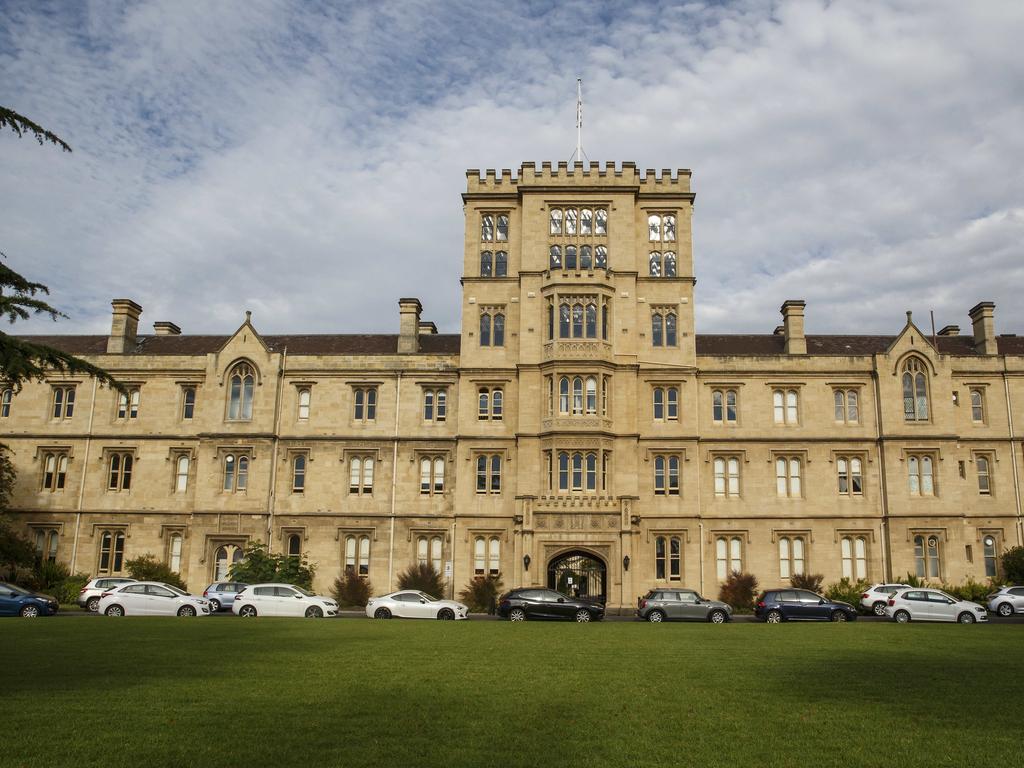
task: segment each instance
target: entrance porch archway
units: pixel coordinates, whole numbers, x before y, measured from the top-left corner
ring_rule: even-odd
[[[604,603],[607,597],[607,567],[604,560],[591,552],[577,549],[561,553],[550,560],[548,566],[548,587],[573,597],[583,598]]]

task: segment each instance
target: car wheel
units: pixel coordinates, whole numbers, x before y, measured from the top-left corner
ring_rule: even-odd
[[[393,616],[391,612],[388,608],[382,607],[376,610],[374,614],[374,618],[379,619],[389,619]]]
[[[575,617],[575,621],[579,623],[591,622],[591,616],[589,611],[585,609],[581,609],[576,612]]]
[[[193,606],[187,605],[181,607],[176,614],[180,617],[196,617],[196,610]]]
[[[895,613],[894,618],[896,622],[901,623],[909,623],[911,620],[911,615],[905,610],[900,610]]]
[[[258,613],[255,607],[250,605],[244,605],[239,611],[238,615],[241,617],[256,617]]]
[[[781,612],[777,610],[772,610],[767,614],[765,619],[766,623],[781,623],[783,620],[783,616]]]
[[[92,597],[87,600],[86,606],[86,610],[90,612],[97,613],[98,611],[100,599],[99,597]]]
[[[455,616],[453,611],[449,608],[444,608],[437,614],[437,619],[442,620],[454,620]]]
[[[712,623],[725,623],[727,620],[727,615],[725,611],[718,609],[713,611],[712,611],[709,617],[709,621]]]
[[[124,609],[119,605],[115,604],[110,606],[106,609],[105,614],[110,617],[121,617],[125,615]]]
[[[518,608],[512,608],[509,613],[509,620],[515,622],[520,622],[525,621],[527,617],[524,609],[516,607]]]
[[[962,612],[957,618],[958,623],[967,624],[973,624],[976,620],[973,614],[966,612]]]
[[[997,612],[1000,616],[1007,617],[1013,615],[1014,611],[1013,607],[1008,603],[1002,603],[997,607]]]
[[[665,615],[663,611],[657,610],[653,610],[647,615],[647,620],[652,623],[660,623],[664,621]]]
[[[20,616],[24,618],[35,618],[39,617],[40,613],[39,608],[33,605],[27,605],[22,608],[20,612]]]
[[[832,612],[830,619],[833,622],[844,622],[848,621],[848,617],[845,612],[840,610],[837,610]]]
[[[211,613],[215,613],[220,611],[222,606],[220,602],[215,599],[210,599],[210,607]]]
[[[882,601],[878,601],[873,604],[872,608],[874,615],[879,616],[884,616],[885,614],[886,603]]]
[[[323,618],[323,611],[320,607],[316,606],[309,606],[305,612],[305,618]]]

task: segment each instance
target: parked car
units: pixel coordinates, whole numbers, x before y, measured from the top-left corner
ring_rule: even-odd
[[[328,597],[316,595],[296,585],[267,583],[246,586],[236,594],[232,607],[232,612],[241,617],[276,616],[318,618],[338,615],[338,605],[334,600]]]
[[[888,583],[890,584],[876,584],[867,589],[861,596],[861,605],[864,610],[872,613],[877,616],[885,616],[885,610],[888,605],[888,601],[891,594],[900,590],[911,588],[912,585]]]
[[[81,589],[76,602],[83,609],[93,613],[97,612],[101,596],[104,591],[109,591],[118,586],[129,583],[134,583],[136,579],[124,577],[102,577],[92,579]]]
[[[203,598],[189,594],[169,584],[157,582],[143,582],[139,581],[116,586],[101,595],[98,609],[100,613],[112,617],[135,616],[171,616],[190,617],[210,615],[210,603]]]
[[[988,609],[1004,617],[1008,617],[1016,613],[1024,613],[1024,587],[1020,586],[1001,587],[997,592],[987,596],[988,604]]]
[[[459,620],[468,618],[468,606],[453,600],[439,599],[420,591],[402,590],[368,600],[365,613],[368,617],[380,619],[399,618],[424,618],[446,620]]]
[[[244,589],[247,585],[243,583],[233,582],[216,582],[208,586],[203,592],[203,596],[209,600],[211,607],[211,612],[215,613],[223,609],[230,610],[234,602],[236,595]]]
[[[604,606],[595,602],[570,597],[554,590],[539,588],[519,588],[506,593],[499,601],[498,610],[499,615],[512,621],[523,621],[527,619],[564,619],[579,622],[604,619]]]
[[[55,615],[59,609],[59,603],[54,597],[38,593],[10,583],[0,582],[0,616],[20,616],[26,618],[35,618],[41,616]]]
[[[899,623],[906,623],[912,621],[945,621],[972,624],[979,621],[986,622],[988,618],[986,609],[977,603],[958,599],[939,590],[933,589],[911,589],[900,591],[891,596],[885,613]]]
[[[755,616],[769,623],[779,623],[783,621],[852,621],[857,619],[857,611],[851,604],[839,601],[833,601],[808,590],[796,589],[779,589],[764,592],[758,599],[755,606]]]
[[[724,623],[730,620],[733,610],[731,606],[721,601],[704,599],[695,590],[672,588],[651,589],[644,597],[638,599],[636,614],[639,618],[656,623],[669,620],[683,620],[706,621],[713,623]]]

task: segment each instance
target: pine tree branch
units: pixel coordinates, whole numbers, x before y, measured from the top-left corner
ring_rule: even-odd
[[[20,390],[24,383],[35,381],[44,381],[55,373],[62,375],[83,375],[95,377],[102,383],[123,392],[123,386],[108,372],[79,358],[50,346],[35,343],[0,332],[0,371],[6,384],[16,391]]]
[[[34,135],[40,145],[49,142],[68,152],[72,152],[71,147],[61,138],[27,118],[5,107],[0,106],[0,131],[5,127],[11,128],[21,138],[26,132]]]

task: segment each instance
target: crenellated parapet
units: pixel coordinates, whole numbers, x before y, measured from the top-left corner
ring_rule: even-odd
[[[506,193],[516,193],[528,187],[591,187],[595,186],[612,187],[635,190],[642,194],[655,194],[659,192],[690,193],[690,169],[648,169],[642,172],[633,162],[611,163],[591,162],[587,163],[541,162],[539,169],[534,162],[523,163],[516,175],[509,169],[486,169],[482,175],[479,169],[467,169],[467,194]]]

